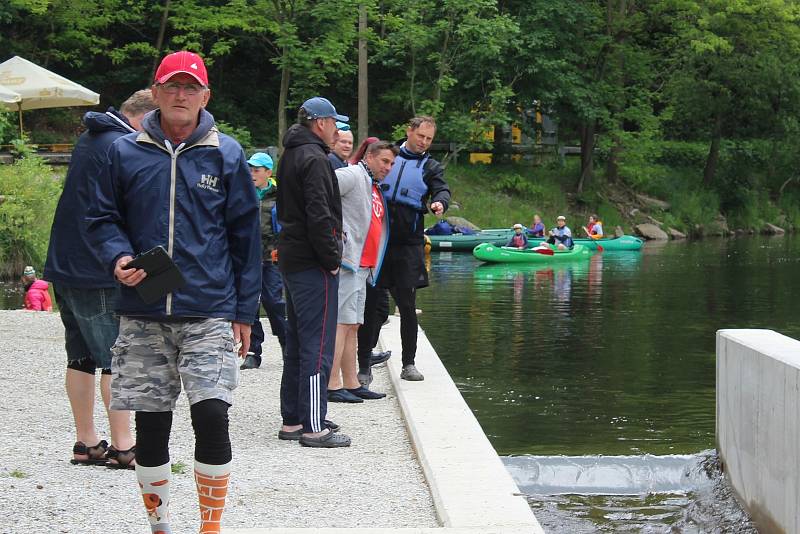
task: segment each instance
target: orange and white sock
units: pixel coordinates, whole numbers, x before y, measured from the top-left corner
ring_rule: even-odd
[[[171,464],[167,463],[161,466],[149,467],[136,465],[135,469],[137,478],[150,524],[152,534],[173,534],[169,524],[169,514],[168,510],[169,500],[169,492],[171,476]]]
[[[225,504],[231,468],[231,462],[221,465],[211,465],[202,463],[195,460],[195,476],[201,519],[201,527],[199,533],[204,534],[220,534],[222,516]]]

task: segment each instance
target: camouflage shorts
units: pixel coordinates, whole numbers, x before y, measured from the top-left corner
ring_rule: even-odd
[[[220,399],[232,405],[233,392],[238,382],[238,360],[235,353],[231,322],[223,319],[211,319],[181,322],[161,322],[122,317],[120,321],[119,335],[112,349],[111,409],[154,412],[174,410],[183,383],[190,405],[208,399]]]

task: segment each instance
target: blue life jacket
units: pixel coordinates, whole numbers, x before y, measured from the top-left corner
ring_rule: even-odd
[[[405,159],[401,153],[396,158],[391,170],[381,183],[381,188],[388,203],[396,203],[409,206],[419,211],[424,211],[424,205],[422,200],[428,192],[428,187],[423,178],[425,164],[430,156],[426,155],[420,159]]]
[[[276,235],[280,232],[282,228],[277,216],[277,202],[272,207],[271,212],[271,216],[272,230]]]
[[[443,219],[434,224],[434,225],[425,231],[428,235],[452,235],[454,232],[454,227],[450,223]]]

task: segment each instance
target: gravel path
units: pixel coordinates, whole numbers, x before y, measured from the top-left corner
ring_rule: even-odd
[[[328,418],[338,422],[353,440],[351,448],[334,450],[309,449],[275,438],[280,423],[278,390],[281,364],[277,342],[270,335],[265,345],[265,359],[261,369],[242,372],[235,403],[230,412],[234,459],[232,481],[223,523],[227,527],[434,527],[438,525],[431,497],[406,432],[396,397],[384,368],[375,369],[374,390],[390,393],[387,399],[352,405],[330,404]],[[0,489],[4,497],[0,533],[26,533],[39,532],[97,534],[150,533],[133,471],[115,471],[100,467],[73,466],[69,462],[74,436],[71,414],[63,386],[65,367],[62,324],[56,313],[0,311],[0,353],[7,364],[0,368],[2,399],[0,406]],[[192,475],[193,439],[186,399],[182,396],[176,411],[170,445],[174,474],[171,510],[174,533],[197,532],[199,514]],[[107,424],[98,394],[96,421],[101,436],[108,437]]]

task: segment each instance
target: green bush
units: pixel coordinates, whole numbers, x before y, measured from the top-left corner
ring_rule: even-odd
[[[42,269],[46,255],[49,236],[54,213],[61,189],[61,181],[56,178],[52,169],[39,158],[34,156],[21,159],[11,165],[0,165],[0,196],[4,200],[0,205],[0,278],[14,278],[20,276],[25,265],[32,265],[38,270]]]
[[[658,161],[663,164],[671,166],[703,168],[709,151],[709,143],[685,141],[663,141],[661,144],[661,152]]]
[[[217,120],[216,125],[220,132],[224,133],[234,138],[243,148],[248,153],[253,147],[252,136],[249,130],[245,127],[239,127],[226,123],[225,121]]]

